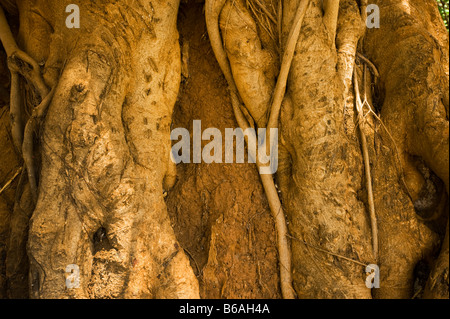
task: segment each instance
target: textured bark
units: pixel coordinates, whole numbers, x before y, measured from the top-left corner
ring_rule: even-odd
[[[137,1],[130,5],[106,3],[87,3],[80,8],[84,12],[82,29],[70,30],[65,27],[64,11],[68,2],[39,2],[31,5],[27,0],[19,3],[21,26],[19,36],[25,44],[24,48],[38,61],[45,61],[44,74],[48,84],[56,84],[55,95],[48,111],[40,137],[42,161],[39,198],[31,220],[28,249],[31,265],[31,298],[94,297],[194,297],[198,297],[198,284],[186,256],[178,244],[171,226],[163,198],[163,182],[169,170],[170,130],[171,116],[180,83],[180,57],[176,24],[178,1],[146,5]],[[77,264],[81,272],[81,288],[69,290],[65,287],[66,266]],[[96,251],[95,235],[101,227],[105,229],[109,250]],[[111,278],[108,287],[98,281],[96,270],[109,263],[106,275]],[[46,20],[32,17],[37,11],[44,15]],[[36,28],[41,39],[34,36]],[[54,25],[46,25],[46,21],[53,21]]]
[[[383,278],[389,288],[378,291],[380,297],[409,297],[411,290],[411,279],[415,264],[430,252],[430,232],[418,219],[413,209],[415,206],[418,213],[431,210],[425,218],[445,213],[445,202],[448,198],[449,170],[448,73],[448,36],[434,1],[418,1],[403,3],[392,1],[375,1],[380,7],[383,20],[383,29],[368,32],[364,45],[367,54],[378,67],[380,74],[380,99],[381,116],[396,145],[404,172],[406,185],[410,192],[411,199],[407,197],[404,190],[392,196],[392,185],[400,180],[398,173],[386,174],[388,159],[377,159],[378,180],[374,183],[380,215],[380,228],[382,232],[381,262]],[[446,289],[440,287],[436,289],[440,296],[448,298],[448,275],[446,279],[439,279],[439,284],[447,285]],[[430,177],[424,173],[429,170],[440,179],[430,191],[427,187]],[[394,159],[397,153],[384,132],[380,138],[390,144],[387,156]],[[433,271],[444,275],[449,263],[439,262],[440,268]],[[422,208],[420,203],[426,201],[427,197],[432,199],[429,204]],[[448,248],[448,237],[443,243]],[[432,274],[432,278],[436,278],[437,274]],[[401,183],[397,189],[401,190]]]
[[[291,235],[297,239],[292,242],[293,258],[294,286],[300,298],[370,298],[371,294],[362,280],[364,269],[360,265],[337,258],[312,248],[304,243],[365,263],[374,262],[371,247],[370,229],[364,204],[358,197],[358,191],[362,188],[363,164],[358,141],[345,135],[344,111],[345,99],[349,93],[347,80],[353,71],[352,62],[355,58],[357,42],[363,31],[363,23],[360,17],[358,7],[350,1],[343,1],[341,5],[341,20],[337,35],[338,41],[336,46],[332,31],[325,26],[323,11],[318,1],[312,1],[304,22],[304,29],[299,40],[290,75],[287,94],[281,117],[282,141],[289,154],[290,167],[280,175],[280,184],[290,223]],[[299,2],[292,1],[285,3],[283,25],[288,30],[293,18],[292,12]]]

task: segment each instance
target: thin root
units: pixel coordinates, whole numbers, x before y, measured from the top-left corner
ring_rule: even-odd
[[[364,125],[363,102],[362,104],[359,88],[358,78],[356,64],[354,70],[354,87],[356,99],[356,106],[358,114],[359,127],[360,131],[361,139],[361,145],[363,153],[364,162],[365,168],[366,182],[366,186],[368,195],[368,200],[370,215],[372,234],[372,240],[373,252],[375,260],[378,261],[379,247],[378,231],[377,218],[375,208],[373,191],[371,169],[370,164],[370,160],[367,142],[367,138],[364,129]]]
[[[291,253],[286,222],[285,217],[275,184],[272,175],[260,174],[261,180],[266,194],[275,224],[277,233],[277,246],[279,254],[280,274],[281,287],[283,298],[288,299],[295,299],[295,292],[292,286],[291,261]],[[249,121],[242,111],[240,99],[223,44],[219,29],[219,23],[218,18],[226,1],[220,0],[217,5],[215,0],[206,0],[206,18],[208,31],[213,49],[220,66],[229,85],[233,109],[239,126],[244,131],[250,126]],[[279,115],[286,90],[286,84],[304,17],[311,0],[302,0],[298,7],[294,22],[289,34],[288,41],[274,94],[269,121],[267,128],[267,133],[272,128],[278,128]],[[256,145],[256,136],[250,134],[246,139],[248,144]],[[257,160],[257,167],[261,171],[261,165]],[[266,138],[266,142],[271,139]]]
[[[8,57],[8,66],[11,72],[15,72],[21,74],[37,91],[42,100],[48,95],[49,91],[46,85],[41,73],[40,68],[36,61],[23,51],[19,50],[12,53],[12,55]]]
[[[324,24],[326,27],[334,43],[335,40],[339,10],[339,0],[324,0],[324,8],[325,14],[323,20],[324,18]]]
[[[360,59],[370,67],[372,71],[375,76],[376,80],[380,77],[379,71],[378,70],[376,66],[367,58],[363,55],[361,53],[357,52],[357,57]]]
[[[12,72],[11,75],[10,105],[10,112],[11,132],[14,144],[18,152],[21,154],[22,150],[23,136],[24,132],[24,128],[22,116],[22,97],[20,93],[20,78],[18,72]]]

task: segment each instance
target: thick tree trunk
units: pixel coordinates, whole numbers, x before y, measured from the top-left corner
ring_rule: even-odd
[[[392,1],[375,1],[380,7],[383,20],[383,28],[379,30],[369,31],[364,43],[367,55],[378,67],[380,74],[380,99],[381,117],[394,142],[403,168],[405,181],[411,199],[397,193],[395,197],[392,196],[392,185],[397,182],[400,188],[398,173],[386,174],[387,159],[377,159],[377,169],[379,178],[375,181],[375,192],[380,213],[380,228],[383,233],[381,252],[382,279],[388,288],[379,290],[380,297],[409,297],[414,266],[425,255],[429,255],[432,241],[427,240],[429,232],[417,218],[412,206],[416,208],[417,213],[438,216],[443,213],[448,217],[448,205],[445,209],[445,203],[448,199],[449,181],[449,152],[448,91],[449,79],[448,34],[433,0],[403,3]],[[448,264],[440,262],[430,277],[447,287],[435,287],[438,295],[448,298],[448,279],[438,279],[436,272],[443,277],[448,270]],[[448,254],[448,236],[443,242],[443,255]],[[440,181],[435,180],[430,189],[430,173],[439,177]],[[384,133],[383,139],[388,141],[389,137]],[[422,207],[421,203],[429,200],[428,204]],[[396,154],[391,151],[389,157],[393,158]]]

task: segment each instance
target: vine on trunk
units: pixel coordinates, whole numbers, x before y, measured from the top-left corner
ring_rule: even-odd
[[[5,49],[8,59],[8,66],[11,73],[11,81],[10,114],[11,120],[13,141],[18,151],[22,155],[29,180],[32,197],[35,205],[36,204],[38,195],[38,187],[36,179],[36,169],[33,157],[34,145],[33,138],[34,134],[38,129],[41,121],[53,97],[54,90],[49,90],[42,76],[40,67],[36,61],[26,53],[19,48],[13,36],[2,7],[0,5],[0,39]],[[27,82],[38,94],[42,102],[32,110],[32,114],[24,126],[22,122],[23,114],[22,100],[20,94],[20,76],[22,76]]]

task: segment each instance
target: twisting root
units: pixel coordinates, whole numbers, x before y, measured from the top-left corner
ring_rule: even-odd
[[[277,22],[276,18],[275,18],[265,5],[260,2],[260,0],[254,0],[258,7],[258,8],[262,10],[265,15],[269,18],[272,23],[276,24]],[[247,3],[249,4],[251,3],[247,0]]]
[[[265,5],[260,2],[260,0],[246,0],[246,4],[248,9],[252,12],[254,16],[258,21],[261,27],[264,29],[274,42],[277,41],[275,32],[273,29],[272,25],[277,25],[277,22],[275,18],[269,11],[265,6]]]
[[[33,135],[36,130],[52,99],[54,91],[49,92],[41,73],[38,63],[26,53],[20,50],[12,34],[2,7],[0,5],[0,39],[4,47],[8,57],[8,66],[11,72],[11,88],[10,111],[13,141],[17,149],[22,152],[28,176],[33,200],[36,204],[38,192],[36,180],[36,168],[34,167],[33,152]],[[22,121],[22,104],[19,87],[20,83],[20,79],[19,75],[23,76],[27,81],[36,91],[40,95],[41,102],[34,110],[24,129]]]
[[[24,141],[23,142],[22,149],[23,157],[27,170],[30,187],[31,192],[34,203],[38,202],[37,201],[38,193],[38,186],[36,180],[36,169],[34,165],[33,152],[34,154],[33,135],[36,130],[37,130],[41,119],[45,113],[53,97],[54,88],[44,99],[39,106],[34,109],[32,115],[28,121],[25,127]]]
[[[365,268],[369,263],[362,262],[358,260],[352,259],[342,255],[334,253],[314,245],[310,244],[305,241],[292,236],[288,236],[292,239],[302,243],[306,246],[310,247],[316,250],[329,255],[332,256],[348,261],[361,266]]]
[[[367,139],[364,130],[365,125],[365,121],[363,111],[363,105],[360,94],[358,78],[356,64],[354,70],[354,86],[356,101],[356,106],[358,114],[359,127],[360,131],[361,139],[361,145],[363,153],[364,162],[365,166],[366,184],[368,195],[368,200],[370,215],[372,234],[372,242],[374,258],[378,263],[379,246],[377,218],[375,208],[372,181],[369,152],[368,150]]]
[[[228,58],[222,43],[222,37],[219,28],[219,17],[225,4],[227,0],[205,0],[205,17],[208,33],[214,54],[229,86],[231,91],[238,92],[232,73],[231,67],[228,61]],[[244,114],[251,127],[254,127],[254,122],[247,110],[244,108],[240,110],[244,113]],[[237,93],[238,99],[240,95]]]
[[[282,39],[282,26],[283,8],[283,4],[281,0],[279,0],[278,3],[277,25],[278,38],[279,52],[281,57],[281,52],[283,52],[282,46],[283,48]]]
[[[287,81],[296,47],[299,37],[303,20],[310,2],[310,0],[302,0],[300,3],[296,13],[293,26],[292,26],[288,37],[288,41],[284,52],[279,75],[275,89],[267,128],[269,133],[271,128],[278,128],[279,117],[282,103],[286,90]]]
[[[21,98],[19,88],[19,76],[18,72],[11,71],[11,81],[10,102],[10,106],[11,130],[14,144],[19,153],[21,153],[23,137],[23,126],[21,114]],[[19,50],[11,32],[10,28],[8,24],[2,7],[0,5],[0,39],[6,52],[8,57],[12,55],[15,52]]]
[[[375,75],[376,81],[377,81],[380,76],[379,72],[376,66],[367,58],[359,52],[357,52],[357,57],[360,59],[365,63],[371,68],[374,75]]]
[[[281,287],[283,298],[288,299],[295,299],[295,293],[292,285],[291,262],[291,253],[287,227],[285,217],[275,184],[274,185],[273,176],[269,174],[260,174],[261,179],[269,204],[275,224],[277,232],[277,246],[279,255]],[[207,27],[212,47],[224,75],[229,85],[233,108],[237,122],[242,130],[249,128],[249,122],[243,112],[241,106],[239,95],[231,70],[226,53],[223,46],[219,28],[219,16],[225,4],[226,0],[206,0],[205,9]],[[267,141],[270,141],[270,129],[278,127],[279,116],[286,89],[287,80],[295,50],[298,41],[302,23],[307,9],[309,5],[310,0],[302,0],[298,7],[293,26],[290,31],[277,83],[274,94],[267,131],[266,145],[270,145]],[[256,143],[256,136],[250,135],[246,140],[251,139],[250,143]],[[261,170],[262,166],[257,160],[258,169]]]
[[[219,28],[219,17],[222,10],[227,0],[205,0],[205,16],[208,33],[212,47],[214,53],[221,69],[230,87],[231,91],[237,92],[237,90],[232,74],[231,68],[228,61],[227,55],[224,49],[222,39]]]

